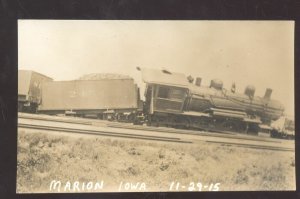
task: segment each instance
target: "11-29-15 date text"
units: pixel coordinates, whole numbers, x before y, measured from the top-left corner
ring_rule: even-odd
[[[169,191],[219,191],[219,189],[220,183],[216,183],[204,184],[200,182],[191,182],[187,185],[182,183],[173,181],[171,183],[169,187]]]

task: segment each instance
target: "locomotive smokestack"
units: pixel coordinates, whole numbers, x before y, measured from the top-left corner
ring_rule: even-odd
[[[267,87],[264,97],[264,99],[269,100],[270,100],[272,92],[272,89],[268,88]]]
[[[200,87],[202,79],[203,78],[197,77],[196,80],[195,85]]]

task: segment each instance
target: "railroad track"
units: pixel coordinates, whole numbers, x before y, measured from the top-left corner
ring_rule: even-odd
[[[186,141],[182,140],[179,138],[166,137],[160,136],[154,136],[140,135],[125,133],[119,133],[106,131],[94,130],[88,130],[72,128],[56,127],[43,125],[39,125],[25,124],[19,123],[18,126],[20,128],[24,128],[40,130],[54,131],[68,133],[84,134],[93,135],[105,136],[123,138],[139,139],[157,141],[169,142],[184,143],[193,143],[190,141]]]
[[[208,143],[221,144],[219,145],[226,146],[231,146],[247,148],[258,149],[272,150],[281,151],[288,151],[293,152],[294,150],[295,149],[284,147],[267,146],[266,146],[251,144],[244,144],[228,142],[209,141],[205,141]]]
[[[107,127],[117,128],[130,129],[136,130],[153,131],[157,132],[170,133],[183,134],[190,135],[207,136],[211,137],[230,138],[245,140],[259,141],[266,142],[280,143],[281,142],[273,139],[272,140],[255,136],[245,135],[235,133],[225,132],[210,132],[190,130],[175,129],[169,128],[154,127],[133,125],[131,124],[113,122],[97,120],[81,119],[61,118],[46,118],[36,116],[20,115],[19,113],[19,118],[36,120],[49,121],[64,123],[71,123],[76,124],[91,125],[99,123],[103,124],[104,122]],[[82,120],[86,120],[87,121],[82,121]]]
[[[92,125],[92,123],[93,122],[89,121],[73,120],[69,118],[64,119],[62,118],[53,118],[49,119],[51,118],[39,117],[35,116],[21,115],[19,113],[18,118],[27,119],[38,120],[45,121],[49,121],[65,123],[79,124],[86,125]]]
[[[108,124],[107,126],[109,127],[131,129],[144,130],[160,132],[171,133],[184,134],[189,135],[204,136],[222,138],[231,138],[236,140],[249,141],[256,141],[270,143],[276,143],[280,144],[282,142],[280,141],[268,138],[255,137],[250,135],[233,134],[231,135],[212,132],[207,133],[203,131],[186,130],[176,129],[162,128],[158,130],[157,131],[158,127],[146,127],[121,124]],[[207,140],[203,142],[207,142],[206,143],[218,144],[222,146],[231,146],[247,148],[263,150],[287,151],[288,151],[292,152],[296,150],[293,148],[278,146],[267,146],[255,144],[249,144],[232,142],[224,141],[211,141]]]
[[[177,137],[147,135],[143,135],[134,133],[121,133],[109,131],[109,128],[122,129],[139,130],[151,132],[152,131],[158,133],[160,132],[165,133],[179,134],[197,136],[203,136],[209,138],[209,137],[224,138],[224,142],[223,140],[212,141],[214,140],[204,140],[200,141],[214,144],[218,144],[224,146],[231,146],[265,150],[289,151],[293,151],[295,150],[291,147],[280,146],[281,142],[273,139],[267,138],[256,137],[241,135],[233,135],[217,133],[189,130],[175,129],[160,127],[137,126],[130,124],[123,123],[105,122],[104,127],[110,127],[106,130],[91,130],[72,128],[49,126],[51,125],[30,124],[26,124],[18,123],[18,127],[23,128],[43,130],[62,132],[68,133],[87,134],[93,135],[114,137],[136,139],[170,142],[183,143],[190,143],[197,142],[194,140],[183,140]],[[48,121],[52,122],[67,123],[89,125],[93,125],[98,120],[92,121],[81,121],[86,119],[73,120],[69,118],[68,119],[52,118],[42,118],[35,116],[31,117],[23,116],[18,118],[33,120]],[[231,142],[235,140],[248,141],[258,141],[259,143],[263,142],[272,144],[273,143],[278,143],[278,146],[274,146],[262,145],[250,143],[243,143]]]
[[[280,141],[272,139],[250,136],[252,135],[245,135],[234,133],[230,134],[226,134],[215,132],[196,131],[194,130],[185,130],[179,129],[165,128],[142,126],[136,126],[128,124],[115,124],[111,123],[113,124],[107,124],[108,127],[119,128],[131,129],[140,130],[152,131],[168,133],[173,133],[189,135],[204,136],[215,137],[226,138],[230,138],[243,140],[267,142],[278,143],[280,143]]]

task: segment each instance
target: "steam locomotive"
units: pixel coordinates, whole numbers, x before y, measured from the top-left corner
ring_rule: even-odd
[[[255,96],[255,88],[252,86],[247,86],[244,93],[236,93],[234,84],[231,90],[224,89],[222,81],[216,79],[212,80],[209,86],[201,86],[201,78],[196,78],[195,84],[192,76],[186,77],[184,74],[171,72],[167,70],[157,70],[137,67],[141,72],[142,78],[146,85],[145,92],[145,99],[142,103],[140,99],[139,89],[132,78],[119,79],[93,80],[80,80],[56,82],[57,81],[43,81],[43,85],[40,87],[41,101],[36,111],[48,114],[66,114],[71,112],[74,116],[79,116],[83,117],[93,115],[101,119],[109,119],[124,120],[138,124],[146,123],[152,126],[165,126],[177,128],[194,129],[200,129],[209,131],[236,132],[256,135],[260,132],[264,132],[269,134],[274,137],[280,137],[281,132],[277,131],[270,125],[284,114],[284,106],[278,101],[271,99],[272,90],[267,88],[264,97]]]
[[[268,132],[272,129],[270,126],[272,121],[278,120],[284,111],[283,105],[278,101],[271,99],[272,90],[268,88],[264,97],[255,96],[255,89],[252,85],[246,87],[244,94],[239,93],[235,93],[234,85],[231,91],[224,89],[222,81],[216,79],[212,80],[209,87],[201,86],[201,78],[197,78],[194,85],[192,77],[186,78],[185,74],[175,73],[165,70],[155,70],[144,68],[136,68],[141,71],[143,80],[146,84],[145,99],[146,97],[144,112],[146,113],[149,125],[157,126],[162,125],[185,128],[192,128],[219,131],[228,131],[243,132],[249,134],[256,134],[260,131]]]

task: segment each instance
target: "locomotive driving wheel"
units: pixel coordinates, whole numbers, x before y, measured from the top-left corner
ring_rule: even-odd
[[[248,128],[249,126],[247,133],[248,134],[258,135],[259,129],[258,125],[256,124],[248,124]]]
[[[189,118],[185,117],[172,116],[170,117],[169,118],[169,126],[171,126],[175,128],[184,129],[189,129],[191,126],[191,122]]]
[[[191,127],[191,120],[188,118],[184,118],[183,121],[183,128],[186,129],[190,129]]]
[[[159,127],[159,118],[157,117],[158,116],[153,115],[149,116],[147,125],[150,126]]]
[[[241,128],[240,130],[240,124],[239,126],[238,122],[234,121],[227,120],[229,121],[225,121],[221,123],[221,130],[235,132],[240,132]]]

